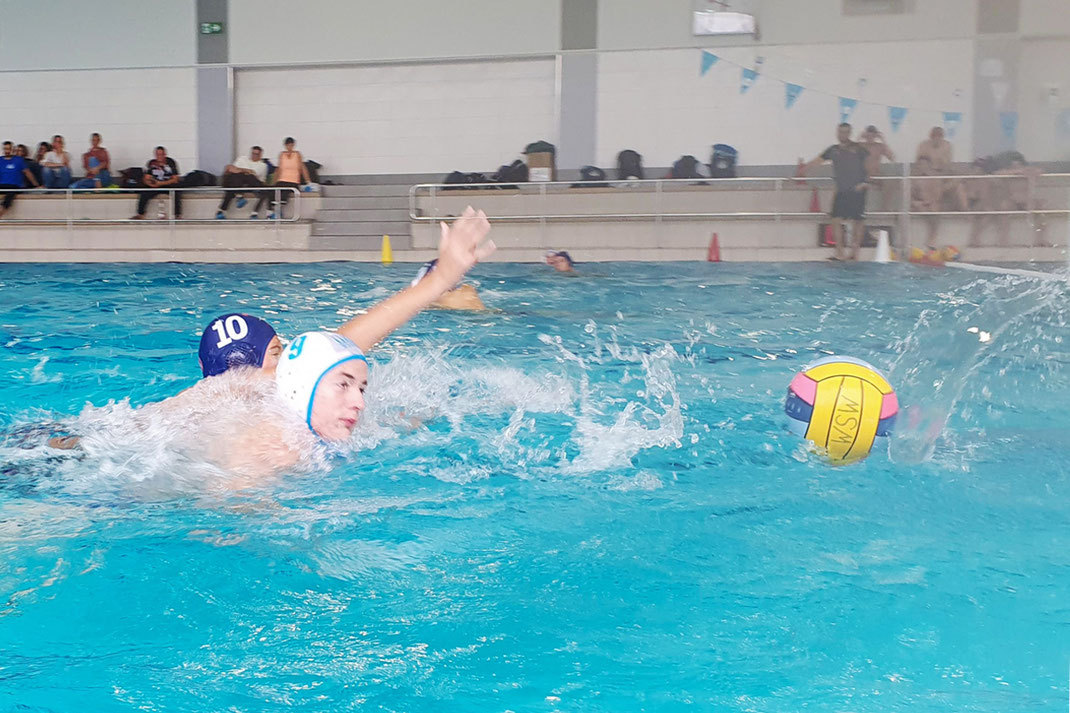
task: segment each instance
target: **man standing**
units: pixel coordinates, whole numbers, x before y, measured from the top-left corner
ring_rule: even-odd
[[[799,177],[804,176],[810,169],[827,162],[832,163],[836,189],[831,215],[836,239],[834,260],[844,260],[843,246],[846,242],[844,221],[849,221],[852,229],[851,260],[857,260],[863,237],[866,192],[869,186],[866,166],[869,153],[862,145],[850,140],[852,128],[849,123],[841,123],[837,128],[837,143],[829,147],[817,157],[799,168]]]
[[[868,125],[862,134],[860,143],[868,152],[866,168],[869,177],[879,176],[880,172],[880,166],[884,158],[894,163],[896,159],[894,154],[886,143],[883,135],[875,125]],[[887,182],[874,182],[874,187],[880,195],[880,210],[887,210]]]
[[[17,194],[16,190],[24,187],[27,181],[36,188],[38,184],[33,175],[27,167],[24,158],[14,154],[14,144],[10,141],[4,141],[2,148],[2,157],[0,157],[0,189],[4,189],[2,202],[0,202],[0,217],[2,217],[11,206]]]
[[[155,158],[148,163],[142,180],[146,187],[165,189],[172,187],[177,187],[180,178],[176,162],[167,156],[166,148],[158,145],[155,150]],[[138,194],[137,214],[131,219],[139,220],[144,219],[147,206],[152,198],[166,192],[164,189],[155,191],[143,191]],[[174,219],[180,219],[182,214],[181,201],[181,191],[174,191]]]
[[[264,187],[267,175],[267,165],[262,159],[262,148],[258,146],[253,146],[248,157],[242,156],[237,157],[232,164],[226,166],[221,182],[223,188],[246,187]],[[237,194],[233,191],[225,191],[223,199],[216,215],[217,219],[222,220],[226,218],[226,212],[231,202]],[[250,218],[256,219],[260,210],[266,205],[271,195],[270,191],[257,192],[258,199]],[[239,198],[238,203],[239,208],[243,207],[246,202],[244,198]]]

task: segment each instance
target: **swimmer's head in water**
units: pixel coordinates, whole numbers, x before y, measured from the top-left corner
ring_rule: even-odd
[[[202,334],[199,350],[199,359],[204,377],[219,375],[231,368],[246,366],[273,371],[281,353],[281,344],[273,328],[265,321],[247,314],[232,313],[218,317],[209,324]]]
[[[571,271],[574,263],[571,257],[567,251],[557,251],[551,250],[546,253],[545,258],[546,263],[554,267],[560,271]]]
[[[367,384],[368,365],[362,351],[348,338],[333,332],[308,332],[297,337],[284,351],[276,372],[276,381],[280,395],[306,423],[310,429],[326,440],[334,441],[343,440],[351,434],[364,407],[363,393]]]

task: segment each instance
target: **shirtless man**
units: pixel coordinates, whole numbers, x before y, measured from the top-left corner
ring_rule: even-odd
[[[919,171],[919,175],[928,176],[948,175],[951,173],[952,149],[950,142],[945,139],[943,128],[936,126],[931,129],[929,138],[918,145],[915,161],[923,165],[925,172]],[[931,178],[921,181],[924,187],[925,201],[931,205],[939,205],[946,195],[952,197],[957,210],[967,210],[968,202],[965,189],[960,180]]]
[[[886,159],[890,162],[894,163],[896,159],[894,154],[886,143],[882,133],[873,125],[868,125],[861,135],[860,144],[869,152],[866,161],[866,172],[869,177],[879,176],[882,159]],[[881,181],[874,181],[875,187],[880,194],[880,210],[886,210],[888,199],[886,188],[887,182]]]

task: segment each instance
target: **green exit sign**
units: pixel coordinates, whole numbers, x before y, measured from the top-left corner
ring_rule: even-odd
[[[200,33],[205,35],[220,34],[224,32],[224,23],[218,22],[205,22],[200,24]]]

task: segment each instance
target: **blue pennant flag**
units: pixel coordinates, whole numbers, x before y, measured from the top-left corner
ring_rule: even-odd
[[[758,73],[756,70],[747,68],[742,68],[741,90],[741,94],[746,93],[755,83],[758,77]]]
[[[891,106],[889,108],[889,118],[891,127],[893,132],[897,132],[907,113],[907,108],[903,107]]]
[[[791,109],[804,88],[800,85],[791,83],[785,83],[785,94],[786,108]]]
[[[943,111],[943,121],[946,134],[948,138],[954,138],[958,126],[961,122],[962,116],[961,112],[957,112]]]
[[[840,118],[842,124],[848,122],[857,104],[857,100],[851,98],[841,97],[839,98],[840,112]]]
[[[701,75],[703,76],[716,64],[719,59],[720,58],[716,55],[707,51],[702,51],[701,70]]]
[[[1005,137],[1013,144],[1015,138],[1018,122],[1018,112],[1000,112],[1000,123],[1002,131]]]

